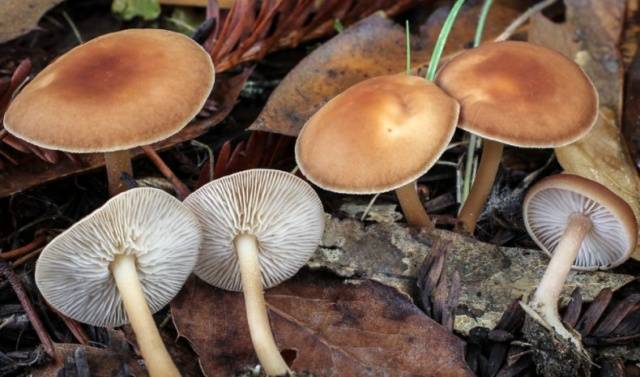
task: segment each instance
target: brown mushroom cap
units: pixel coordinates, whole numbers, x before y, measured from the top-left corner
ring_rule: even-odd
[[[434,84],[420,77],[398,74],[372,78],[356,84],[331,100],[309,119],[299,134],[296,146],[296,160],[301,171],[309,180],[320,187],[334,192],[363,194],[387,191],[400,187],[420,177],[433,165],[444,151],[455,131],[459,110],[459,104]]]
[[[210,56],[201,46],[182,34],[164,30],[150,29],[130,29],[101,36],[73,49],[56,60],[47,67],[19,93],[5,114],[4,123],[7,130],[16,136],[41,147],[72,152],[107,152],[121,150],[162,140],[181,130],[201,109],[213,86],[214,71]]]
[[[557,147],[576,141],[590,131],[595,122],[598,111],[598,95],[591,81],[577,64],[555,51],[531,43],[510,41],[487,43],[458,55],[443,66],[436,78],[436,83],[447,93],[460,101],[461,108],[460,127],[479,136],[515,146],[536,148]]]
[[[637,224],[632,209],[625,201],[604,186],[594,181],[573,174],[560,174],[543,179],[530,189],[523,203],[523,217],[528,232],[542,250],[551,255],[561,238],[571,215],[578,213],[586,216],[592,221],[592,227],[583,241],[574,265],[575,269],[591,270],[612,268],[626,261],[635,248],[637,240]]]

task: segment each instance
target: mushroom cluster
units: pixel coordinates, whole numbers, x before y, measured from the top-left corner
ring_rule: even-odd
[[[152,316],[177,294],[190,274],[220,289],[243,293],[249,332],[258,360],[268,376],[292,373],[282,356],[270,324],[264,291],[292,277],[305,265],[322,240],[325,217],[322,202],[310,184],[298,176],[278,170],[254,169],[213,180],[181,201],[160,190],[140,188],[124,191],[120,175],[132,172],[128,149],[162,140],[179,131],[196,115],[211,92],[215,76],[210,56],[197,43],[179,34],[161,30],[135,29],[104,35],[70,51],[46,68],[17,95],[4,118],[6,130],[38,146],[72,152],[104,152],[112,199],[48,243],[36,264],[35,279],[41,294],[52,307],[77,321],[110,328],[130,322],[150,376],[180,376],[163,343]],[[326,103],[304,124],[295,144],[295,158],[301,173],[319,188],[345,194],[367,194],[394,191],[408,224],[430,230],[435,227],[418,196],[416,181],[431,169],[445,151],[458,127],[484,138],[484,148],[477,177],[458,217],[466,232],[473,233],[499,167],[504,145],[526,148],[552,148],[572,143],[590,132],[598,115],[598,95],[591,81],[577,64],[552,50],[526,42],[488,43],[455,56],[438,72],[435,82],[407,74],[383,75],[357,83]],[[637,222],[629,205],[602,185],[579,176],[562,174],[545,178],[532,187],[523,202],[523,218],[529,235],[551,259],[531,300],[522,304],[529,316],[556,339],[569,345],[579,363],[590,362],[579,336],[563,324],[558,313],[559,295],[571,269],[588,271],[614,268],[627,260],[637,244]]]

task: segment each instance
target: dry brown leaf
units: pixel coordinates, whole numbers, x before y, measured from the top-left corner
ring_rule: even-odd
[[[331,98],[356,83],[375,76],[405,71],[405,32],[403,27],[386,17],[383,12],[378,12],[353,25],[318,48],[305,58],[286,76],[270,97],[263,110],[250,129],[281,133],[286,135],[295,136],[309,117]],[[421,29],[422,36],[412,38],[412,66],[424,66],[444,20],[448,12],[448,7],[443,7],[434,13]],[[477,5],[463,8],[457,22],[460,27],[455,27],[447,43],[447,51],[456,51],[465,47],[473,38],[474,28],[481,6]],[[519,13],[518,9],[503,4],[509,1],[503,1],[495,5],[489,15],[488,27],[484,37],[491,38],[500,33]]]
[[[640,219],[640,179],[621,131],[621,117],[623,82],[623,67],[621,55],[618,48],[623,28],[625,2],[620,0],[565,0],[566,10],[566,21],[562,23],[554,23],[541,15],[534,17],[528,40],[557,50],[574,60],[583,67],[594,83],[598,91],[600,99],[600,114],[596,125],[591,133],[581,140],[568,146],[556,149],[556,155],[561,166],[568,172],[589,178],[601,183],[625,199],[633,209],[637,219]],[[640,260],[640,248],[637,247],[632,258]]]
[[[291,367],[296,372],[306,372],[322,377],[379,376],[473,376],[464,361],[463,342],[424,314],[407,299],[392,288],[370,281],[364,281],[354,285],[325,274],[304,273],[266,292],[270,318],[276,341],[286,360],[293,360]],[[175,325],[180,334],[188,339],[199,356],[203,370],[207,376],[230,376],[240,370],[255,366],[257,362],[249,336],[242,294],[227,292],[212,287],[193,277],[171,305]]]
[[[0,2],[0,43],[2,43],[18,37],[29,32],[37,27],[38,22],[47,10],[62,2],[62,0],[4,0]]]
[[[58,377],[61,369],[65,367],[65,359],[69,357],[73,358],[78,349],[83,349],[85,353],[83,359],[86,360],[89,372],[92,377],[99,377],[126,376],[130,375],[135,376],[145,376],[144,369],[131,358],[129,354],[111,349],[88,346],[84,346],[77,344],[57,343],[54,344],[57,356],[56,360],[46,367],[33,370],[31,375],[34,377]],[[129,374],[123,374],[123,370],[128,370]],[[63,375],[76,375],[71,373]]]
[[[319,108],[331,98],[350,86],[367,78],[402,71],[404,62],[404,30],[380,11],[373,15],[347,29],[317,49],[300,62],[283,80],[273,93],[259,116],[250,129],[281,133],[286,135],[295,136],[308,118]],[[413,56],[420,56],[417,52]]]

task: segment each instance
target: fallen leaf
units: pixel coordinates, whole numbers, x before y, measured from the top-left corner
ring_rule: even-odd
[[[327,274],[303,273],[276,287],[268,290],[266,295],[272,327],[276,341],[286,359],[292,360],[291,368],[297,372],[305,372],[324,377],[380,376],[473,376],[464,361],[463,342],[425,315],[407,299],[393,289],[372,281],[362,281],[357,284],[350,284]],[[241,370],[253,367],[258,363],[250,340],[242,294],[224,291],[210,286],[198,279],[192,278],[171,305],[174,321],[180,335],[188,339],[199,356],[203,372],[209,376],[229,376]]]
[[[388,18],[381,12],[377,12],[343,31],[307,56],[285,77],[270,97],[263,110],[250,129],[276,132],[295,137],[306,120],[331,98],[350,86],[367,78],[402,71],[404,62],[404,29]],[[414,51],[413,57],[420,55]]]
[[[145,376],[144,368],[131,358],[131,355],[120,350],[116,350],[108,348],[100,348],[89,346],[84,346],[77,344],[59,343],[55,343],[54,346],[57,356],[56,360],[47,366],[43,368],[34,369],[31,374],[34,377],[51,377],[66,376],[87,375],[94,377],[131,376]],[[84,375],[75,371],[81,367],[85,374]],[[63,373],[62,368],[70,369],[67,373]]]
[[[640,221],[640,179],[621,131],[623,80],[623,67],[622,58],[618,47],[622,33],[625,10],[625,2],[617,0],[565,0],[566,10],[566,21],[562,23],[555,23],[540,14],[533,18],[529,36],[530,41],[555,49],[579,63],[592,80],[599,93],[600,103],[600,113],[595,127],[587,136],[573,144],[555,150],[558,161],[566,172],[583,176],[601,183],[620,196],[631,206],[636,216]],[[631,257],[640,261],[640,245]]]
[[[145,20],[154,20],[161,14],[161,7],[157,0],[113,0],[112,5],[112,12],[125,20],[129,21],[136,17],[140,17]]]
[[[4,0],[0,2],[0,43],[2,43],[18,37],[36,28],[39,20],[49,9],[62,2],[62,0]]]
[[[313,269],[328,270],[340,276],[350,278],[355,277],[372,279],[396,288],[408,296],[413,296],[420,267],[437,239],[450,243],[445,262],[447,279],[452,281],[454,272],[460,271],[461,287],[454,325],[455,330],[466,335],[475,326],[493,328],[506,308],[515,300],[534,291],[550,259],[541,251],[492,245],[445,230],[437,230],[432,234],[420,233],[398,223],[376,223],[368,225],[353,219],[339,219],[327,216],[324,236],[319,248],[307,264]],[[608,287],[614,290],[634,280],[634,276],[601,271],[585,273],[573,271],[569,274],[561,296],[561,305],[568,301],[573,290],[580,286],[585,300],[590,300],[602,289]]]
[[[273,92],[263,110],[249,129],[280,133],[292,136],[297,135],[307,119],[329,100],[352,85],[368,78],[387,74],[404,72],[406,63],[405,32],[404,28],[390,19],[382,12],[378,12],[353,25],[318,48],[306,57],[287,75]],[[424,66],[430,56],[430,52],[448,12],[448,7],[442,7],[432,15],[421,29],[421,36],[412,36],[412,63],[414,67]],[[456,51],[462,49],[473,37],[474,29],[470,25],[475,24],[480,10],[480,5],[463,8],[457,22],[463,26],[455,28],[447,43],[447,51]],[[518,14],[518,10],[502,4],[496,4],[489,16],[485,38],[491,38],[500,33]]]

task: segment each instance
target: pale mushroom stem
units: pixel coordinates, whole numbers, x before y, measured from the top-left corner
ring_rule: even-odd
[[[458,216],[458,220],[462,223],[463,230],[473,235],[478,218],[483,208],[492,189],[502,156],[504,144],[493,140],[483,139],[483,149],[481,158],[477,173],[468,196]]]
[[[125,310],[136,337],[140,351],[145,361],[146,367],[151,377],[170,377],[181,376],[165,347],[154,321],[143,292],[137,272],[135,256],[129,255],[118,255],[111,264],[111,270],[123,302]]]
[[[258,358],[266,374],[273,376],[284,375],[291,372],[279,351],[272,333],[264,297],[259,260],[259,250],[257,240],[252,234],[241,234],[236,237],[234,241],[240,269],[247,318],[251,339]]]
[[[420,200],[417,191],[415,181],[398,188],[395,191],[404,215],[408,224],[414,226],[430,230],[434,229],[434,225],[427,213]]]
[[[560,241],[553,253],[552,257],[544,274],[538,286],[530,304],[543,319],[558,333],[564,337],[572,340],[576,337],[569,333],[563,325],[558,312],[558,303],[563,286],[581,247],[582,242],[593,226],[590,219],[582,214],[576,213],[569,216],[569,221]]]
[[[105,164],[107,172],[109,193],[112,197],[122,192],[126,191],[127,187],[121,178],[123,173],[126,173],[132,176],[132,168],[130,154],[128,150],[118,151],[104,153]]]

